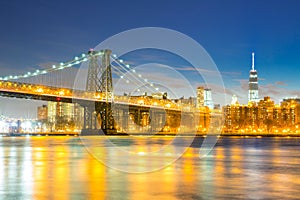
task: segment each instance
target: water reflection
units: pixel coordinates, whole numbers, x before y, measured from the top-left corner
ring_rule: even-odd
[[[175,146],[169,145],[165,154],[156,155],[148,162],[142,159],[130,160],[130,156],[124,158],[112,148],[107,147],[104,138],[92,138],[91,140],[97,143],[94,150],[108,162],[104,163],[100,162],[83,147],[80,139],[72,137],[36,137],[26,138],[18,137],[14,138],[4,137],[0,140],[0,199],[126,199],[250,199],[298,198],[300,194],[299,190],[300,182],[300,170],[299,139],[271,138],[221,138],[214,150],[204,159],[199,159],[199,143],[195,143],[175,162],[162,169],[149,173],[136,174],[123,172],[110,168],[107,163],[113,163],[118,166],[134,169],[143,168],[147,166],[156,166],[177,154]],[[113,138],[124,146],[122,147],[134,151],[143,158],[143,152],[155,152],[163,144],[170,143],[170,139],[162,137],[150,138],[146,140],[126,138]]]

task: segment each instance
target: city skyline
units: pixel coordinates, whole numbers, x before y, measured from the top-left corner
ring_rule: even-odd
[[[221,73],[226,89],[227,98],[225,103],[229,104],[232,95],[236,95],[240,103],[247,103],[248,94],[248,73],[251,68],[251,53],[256,52],[256,66],[259,76],[259,97],[270,96],[277,104],[282,98],[300,96],[298,78],[300,62],[297,53],[300,47],[299,36],[300,32],[298,8],[300,3],[296,1],[290,0],[283,4],[281,1],[253,1],[249,2],[229,1],[225,3],[221,1],[193,1],[187,4],[168,1],[160,2],[158,7],[146,2],[120,2],[116,5],[109,2],[99,3],[93,0],[88,3],[78,2],[33,1],[24,3],[15,1],[1,2],[0,20],[5,30],[0,34],[1,50],[0,60],[1,76],[18,74],[35,69],[46,68],[55,63],[67,60],[95,46],[100,42],[109,37],[120,32],[133,28],[148,26],[169,28],[184,33],[199,42],[208,52],[216,64]],[[133,62],[137,64],[148,62],[147,58],[141,56]],[[120,18],[119,15],[110,15],[109,12],[124,13],[124,18]],[[1,99],[1,104],[5,107],[10,101]],[[168,64],[175,67],[181,64],[175,61]],[[152,58],[159,60],[160,56],[154,53]],[[190,66],[183,66],[183,70],[188,70]],[[195,90],[199,84],[193,85]],[[285,75],[281,76],[284,68]],[[142,20],[137,16],[144,16]],[[218,91],[212,88],[212,92]],[[23,114],[30,111],[25,110]],[[66,9],[71,11],[66,13]]]

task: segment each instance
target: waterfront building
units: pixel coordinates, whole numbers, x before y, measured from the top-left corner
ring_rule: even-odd
[[[206,106],[210,108],[211,109],[215,108],[214,107],[214,105],[212,99],[212,94],[211,89],[206,88],[205,90],[204,88],[204,106]]]
[[[196,103],[196,107],[199,108],[200,108],[204,106],[204,87],[202,86],[198,87],[197,88],[197,92]]]
[[[265,97],[257,103],[250,103],[247,105],[241,105],[237,103],[229,105],[223,107],[223,113],[224,121],[223,132],[226,133],[276,133],[281,132],[298,133],[300,128],[300,102],[292,99],[287,99],[282,101],[280,105],[276,104],[269,97]]]
[[[47,105],[41,105],[43,106],[39,106],[37,109],[37,117],[39,121],[47,120],[48,116],[48,109]]]
[[[78,104],[58,102],[48,102],[48,122],[50,127],[50,131],[68,131],[81,130],[83,126],[84,116],[84,111],[82,107]]]
[[[257,102],[259,101],[258,90],[258,76],[257,72],[254,67],[254,53],[252,53],[252,67],[249,74],[249,81],[248,98],[248,102]]]

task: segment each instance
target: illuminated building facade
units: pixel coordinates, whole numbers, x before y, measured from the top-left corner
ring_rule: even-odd
[[[252,69],[250,70],[249,81],[248,99],[248,102],[257,102],[259,101],[258,90],[258,77],[257,72],[254,68],[254,53],[252,53]]]
[[[276,133],[298,133],[300,129],[300,102],[293,99],[286,99],[279,105],[275,104],[269,97],[265,97],[257,103],[250,103],[247,105],[241,105],[237,103],[235,104],[224,106],[223,109],[224,122],[223,131],[225,133]]]
[[[43,106],[39,106],[37,109],[37,116],[38,120],[47,120],[48,116],[48,109],[47,105],[41,105]]]
[[[78,130],[82,129],[83,125],[84,117],[84,111],[82,107],[81,108],[79,104],[68,103],[58,102],[48,102],[48,121],[50,126],[50,130],[53,131],[71,131]]]
[[[201,86],[197,88],[197,92],[196,105],[197,108],[200,108],[204,106],[204,88],[205,87]]]
[[[210,108],[211,109],[215,108],[214,107],[214,105],[212,99],[212,94],[211,89],[204,89],[204,106],[206,106]]]

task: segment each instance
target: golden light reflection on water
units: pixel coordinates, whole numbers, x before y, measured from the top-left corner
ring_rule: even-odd
[[[291,197],[296,197],[300,194],[298,190],[300,183],[300,157],[293,146],[283,146],[281,142],[270,139],[267,144],[262,143],[258,145],[255,140],[242,138],[226,139],[230,141],[230,145],[220,143],[206,159],[199,159],[199,150],[200,144],[193,147],[189,147],[179,159],[163,168],[149,173],[133,174],[114,170],[106,164],[113,163],[128,168],[144,168],[148,166],[156,166],[160,163],[170,161],[170,157],[178,153],[174,146],[169,145],[163,154],[154,154],[151,160],[143,159],[144,155],[137,152],[154,152],[163,145],[171,142],[165,138],[159,138],[153,139],[153,149],[150,141],[133,141],[122,147],[138,153],[133,157],[122,158],[114,148],[106,148],[101,138],[97,139],[98,146],[93,147],[105,160],[99,161],[86,150],[78,139],[69,137],[41,137],[19,138],[0,138],[0,145],[0,197],[6,199],[142,199],[193,199],[235,199]],[[248,146],[244,146],[241,140],[245,140]],[[266,140],[262,138],[259,142]]]

